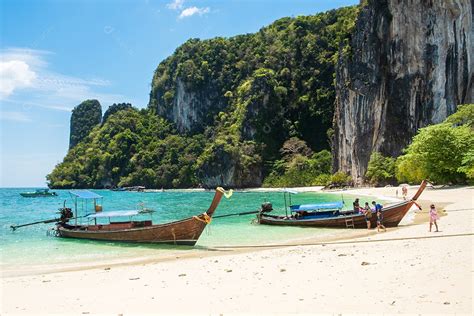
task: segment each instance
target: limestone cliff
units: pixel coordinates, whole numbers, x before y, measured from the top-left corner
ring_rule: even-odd
[[[221,90],[212,88],[212,83],[200,90],[194,89],[188,84],[179,78],[176,81],[176,85],[174,97],[170,106],[161,106],[156,107],[159,115],[166,118],[175,123],[177,128],[180,133],[198,133],[203,131],[205,127],[212,124],[214,115],[227,106],[223,97],[219,94]]]
[[[69,148],[71,149],[84,139],[91,131],[94,127],[101,123],[102,117],[102,110],[99,101],[95,100],[88,100],[84,101],[73,109],[70,122],[70,137]]]
[[[398,156],[418,129],[432,123],[439,123],[455,111],[457,104],[473,102],[473,76],[474,62],[472,54],[474,37],[473,32],[473,2],[469,0],[423,1],[398,0],[368,0],[360,12],[351,41],[351,51],[340,57],[336,72],[336,101],[334,119],[334,137],[333,141],[334,169],[349,172],[357,183],[362,183],[371,152],[378,151],[387,156]]]

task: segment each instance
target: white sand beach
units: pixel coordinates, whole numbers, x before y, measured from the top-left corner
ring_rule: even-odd
[[[250,314],[327,313],[424,314],[431,313],[473,315],[473,237],[474,187],[455,187],[440,189],[427,188],[420,198],[424,207],[414,224],[400,226],[383,233],[358,231],[359,237],[323,242],[303,241],[309,245],[235,249],[216,249],[204,255],[157,262],[152,260],[124,265],[115,265],[50,273],[39,272],[24,276],[2,277],[0,281],[1,299],[0,314],[136,314],[218,314],[241,313]],[[427,207],[429,203],[442,204],[445,214],[439,221],[440,232],[428,232]],[[352,195],[366,195],[378,198],[395,198],[396,188],[364,188],[344,191]],[[410,188],[408,196],[413,195],[417,188]]]

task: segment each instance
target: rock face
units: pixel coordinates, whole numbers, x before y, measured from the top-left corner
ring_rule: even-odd
[[[473,76],[474,62],[472,53],[474,37],[473,22],[473,4],[471,0],[422,1],[400,0],[369,0],[361,10],[351,41],[351,53],[339,59],[336,74],[336,105],[334,119],[334,137],[333,141],[334,169],[351,173],[356,183],[362,183],[371,153],[377,151],[386,156],[398,156],[418,129],[432,123],[439,123],[456,110],[456,105],[473,102]]]
[[[86,100],[74,108],[72,112],[70,123],[70,135],[69,150],[75,146],[85,138],[90,133],[93,128],[101,123],[102,115],[102,110],[99,101],[95,100]]]
[[[256,161],[252,163],[245,163],[242,159],[242,155],[236,155],[230,152],[226,151],[223,145],[218,145],[214,150],[214,155],[211,160],[207,161],[201,167],[198,172],[198,176],[202,182],[203,187],[212,189],[218,186],[222,186],[226,188],[260,187],[262,184],[262,178],[261,161]],[[251,157],[255,149],[253,147],[246,144],[242,144],[242,149],[247,157]]]
[[[210,85],[201,90],[191,89],[179,77],[176,81],[176,91],[171,106],[160,106],[156,107],[159,115],[175,123],[177,128],[180,133],[188,133],[192,134],[202,132],[208,126],[212,124],[214,117],[220,110],[224,109],[227,105],[224,98],[218,94],[221,90],[214,88]]]

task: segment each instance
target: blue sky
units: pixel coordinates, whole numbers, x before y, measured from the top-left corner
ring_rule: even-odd
[[[211,38],[217,36],[227,37],[239,34],[255,32],[279,18],[287,16],[307,15],[347,5],[357,4],[359,0],[220,0],[209,1],[173,0],[117,0],[84,1],[50,0],[39,1],[9,0],[0,0],[0,126],[1,164],[0,187],[45,186],[45,177],[68,151],[70,110],[85,99],[97,98],[101,103],[104,111],[112,103],[129,102],[138,107],[146,107],[153,72],[158,64],[189,38]]]

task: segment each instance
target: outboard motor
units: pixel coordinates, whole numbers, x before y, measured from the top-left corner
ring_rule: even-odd
[[[73,213],[71,209],[66,207],[64,207],[59,209],[60,215],[60,222],[65,223],[66,223],[70,220],[69,219],[73,217]]]
[[[271,212],[273,209],[271,202],[265,202],[261,205],[261,209],[260,212],[262,213],[267,212]]]

